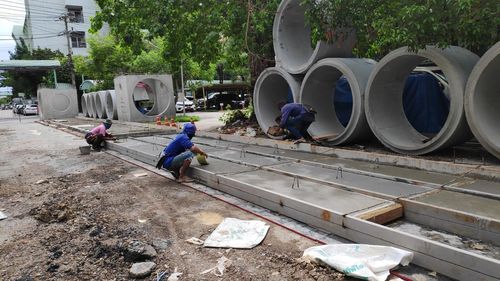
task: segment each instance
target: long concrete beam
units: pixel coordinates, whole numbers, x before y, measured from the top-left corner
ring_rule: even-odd
[[[500,126],[499,128],[500,119],[500,42],[498,42],[485,53],[474,68],[469,78],[466,89],[465,108],[466,116],[472,131],[477,140],[482,144],[485,149],[495,156],[500,159]]]
[[[464,105],[464,97],[466,82],[479,57],[473,53],[463,48],[452,46],[445,49],[429,46],[425,49],[413,53],[405,47],[392,51],[381,60],[375,67],[368,81],[365,103],[366,116],[369,124],[376,137],[388,148],[399,153],[413,155],[422,155],[454,145],[459,144],[469,139],[471,135],[465,118]],[[449,84],[450,96],[450,105],[449,114],[443,127],[439,133],[431,137],[425,136],[417,131],[410,123],[406,117],[403,106],[403,89],[407,78],[412,71],[425,60],[433,61],[441,69]]]

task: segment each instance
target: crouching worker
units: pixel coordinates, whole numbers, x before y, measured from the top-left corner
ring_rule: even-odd
[[[308,140],[312,140],[307,131],[310,125],[315,121],[315,117],[316,111],[309,106],[296,103],[290,103],[280,102],[278,106],[281,112],[281,116],[277,118],[280,123],[280,127],[289,131],[294,139],[298,142],[304,142],[307,137]]]
[[[111,128],[112,124],[111,120],[107,119],[100,125],[94,128],[85,135],[85,139],[88,144],[92,145],[92,148],[97,151],[100,151],[103,146],[105,147],[105,141],[108,140],[117,140],[111,134],[107,133],[107,130]]]
[[[163,151],[159,161],[158,162],[156,167],[159,169],[164,168],[168,170],[176,178],[178,183],[191,182],[193,181],[185,176],[188,169],[195,154],[200,154],[209,157],[206,153],[198,147],[194,145],[191,141],[196,132],[196,128],[194,124],[186,123],[183,128],[183,131],[174,138],[172,142],[167,145]]]

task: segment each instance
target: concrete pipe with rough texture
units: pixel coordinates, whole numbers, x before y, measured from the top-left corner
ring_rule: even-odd
[[[301,0],[283,0],[279,6],[274,20],[273,29],[273,42],[277,65],[283,68],[288,72],[292,74],[304,74],[313,64],[321,59],[329,57],[352,57],[352,50],[356,42],[355,32],[346,30],[338,30],[336,35],[331,35],[337,38],[334,43],[328,43],[321,41],[316,44],[315,49],[311,45],[311,31],[307,23],[305,15],[306,8],[300,4]]]
[[[106,110],[106,91],[98,91],[96,95],[95,101],[96,109],[96,114],[97,118],[104,119],[108,118],[107,117]]]
[[[308,130],[309,134],[314,138],[320,138],[334,145],[353,142],[365,139],[372,136],[369,126],[366,120],[364,108],[364,97],[366,85],[371,72],[375,65],[376,61],[365,59],[343,58],[327,58],[316,63],[307,73],[303,81],[299,99],[299,103],[310,105],[317,111],[316,117],[316,121],[312,123]],[[336,82],[343,76],[346,78],[351,90],[352,98],[352,110],[350,119],[346,126],[341,123],[336,112],[334,101]]]
[[[487,150],[495,156],[500,159],[500,79],[500,41],[486,52],[476,65],[469,78],[466,89],[465,108],[467,119],[471,129],[477,139],[484,147]]]
[[[293,102],[297,101],[299,95],[301,80],[299,77],[293,76],[282,69],[273,67],[265,69],[257,79],[254,90],[254,109],[258,123],[263,131],[267,134],[268,128],[277,125],[275,118],[281,115],[278,106],[281,101],[287,101],[290,89],[293,96]]]
[[[405,47],[393,51],[384,57],[376,66],[369,78],[365,101],[365,111],[368,122],[374,134],[384,145],[392,150],[403,154],[420,155],[428,153],[464,142],[470,138],[471,134],[466,121],[464,110],[464,95],[467,78],[480,57],[463,48],[453,46],[443,49],[429,46],[425,49],[416,52],[411,52]],[[407,78],[413,70],[427,59],[433,62],[441,69],[449,84],[450,107],[448,116],[441,130],[435,136],[427,137],[420,133],[411,125],[406,116],[403,107],[403,91]]]
[[[84,117],[88,117],[87,103],[87,99],[86,94],[83,94],[81,97],[81,101],[82,113]]]
[[[116,95],[115,90],[110,90],[106,91],[106,96],[105,100],[106,108],[106,113],[108,117],[108,118],[116,120],[118,120],[117,108],[116,99]]]
[[[97,93],[95,92],[91,92],[93,93],[89,93],[90,107],[89,114],[91,118],[97,118],[96,111],[96,97]]]

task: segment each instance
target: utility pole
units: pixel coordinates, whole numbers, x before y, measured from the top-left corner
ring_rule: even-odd
[[[67,13],[60,17],[60,19],[63,19],[65,24],[65,33],[67,41],[68,49],[68,60],[70,68],[70,73],[71,81],[72,85],[76,87],[76,83],[75,76],[73,61],[72,56],[72,50],[71,46],[70,37],[71,34],[68,29],[68,20],[71,14]]]

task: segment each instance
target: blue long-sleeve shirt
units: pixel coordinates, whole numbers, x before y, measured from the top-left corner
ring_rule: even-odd
[[[285,125],[289,117],[293,117],[295,118],[299,116],[307,113],[307,111],[301,104],[297,103],[289,103],[285,105],[284,105],[281,110],[281,118],[280,127],[285,128]]]

